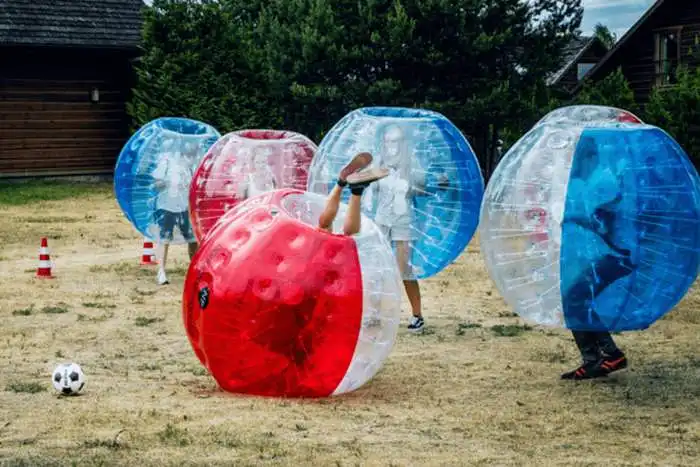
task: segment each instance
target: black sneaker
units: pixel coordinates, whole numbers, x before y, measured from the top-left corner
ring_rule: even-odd
[[[569,380],[581,380],[598,378],[607,376],[608,372],[602,366],[603,359],[595,362],[587,362],[578,368],[576,369],[562,374],[560,379]]]
[[[408,328],[409,331],[414,332],[418,332],[422,330],[424,326],[424,321],[423,317],[419,317],[413,316],[411,321],[407,328]]]

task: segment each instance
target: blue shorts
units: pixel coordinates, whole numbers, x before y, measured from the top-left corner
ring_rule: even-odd
[[[155,211],[155,219],[160,229],[160,239],[166,241],[173,241],[174,228],[177,226],[185,240],[190,241],[194,238],[189,218],[189,214],[188,211],[177,212],[177,213],[161,209]]]

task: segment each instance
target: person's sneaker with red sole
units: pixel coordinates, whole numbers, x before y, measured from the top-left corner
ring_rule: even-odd
[[[560,379],[567,380],[581,380],[598,378],[607,376],[607,372],[601,367],[602,360],[594,362],[586,362],[576,369],[562,374]]]

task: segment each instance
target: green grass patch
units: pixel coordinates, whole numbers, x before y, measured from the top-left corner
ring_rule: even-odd
[[[140,316],[135,319],[135,324],[136,326],[145,327],[155,323],[163,321],[163,319],[161,318],[152,318]]]
[[[86,308],[103,309],[112,309],[116,308],[116,305],[114,304],[98,302],[85,302],[81,304]]]
[[[144,290],[140,289],[137,287],[138,288],[134,288],[134,293],[139,296],[152,296],[156,294],[158,290]]]
[[[14,220],[19,223],[38,224],[49,224],[53,223],[62,224],[76,223],[84,220],[83,218],[79,218],[66,216],[42,216],[40,217],[16,217]]]
[[[163,444],[178,446],[187,446],[192,443],[192,439],[187,429],[183,429],[169,423],[168,423],[164,429],[158,433],[158,437]]]
[[[146,364],[142,364],[137,367],[137,370],[142,371],[157,371],[162,370],[162,366],[158,364],[154,363],[144,363]]]
[[[39,383],[35,382],[11,382],[6,387],[6,391],[18,393],[28,393],[32,394],[42,392],[46,390],[45,386]]]
[[[491,327],[491,331],[496,335],[502,337],[515,337],[520,335],[527,331],[534,329],[528,325],[519,325],[511,324],[509,325],[495,325]]]
[[[45,201],[54,201],[82,197],[99,194],[106,194],[112,191],[113,187],[111,183],[83,183],[63,181],[33,180],[23,180],[15,182],[0,182],[0,205],[18,206]]]
[[[89,272],[94,273],[99,273],[114,272],[120,276],[143,277],[155,276],[155,272],[147,268],[141,267],[137,262],[131,261],[121,261],[121,262],[103,265],[94,265],[89,267]]]
[[[66,304],[62,303],[60,303],[57,305],[44,307],[41,311],[44,313],[49,314],[61,314],[69,312],[69,308]]]
[[[77,321],[82,322],[103,322],[112,318],[115,316],[113,312],[109,312],[96,316],[88,315],[80,313],[77,316]]]
[[[33,314],[34,310],[34,306],[32,304],[32,306],[25,308],[21,309],[13,310],[12,315],[17,316],[29,316]]]
[[[202,366],[197,366],[199,367],[195,367],[191,368],[190,372],[195,376],[206,376],[209,374],[207,369]]]
[[[456,332],[456,334],[461,336],[465,334],[466,330],[471,329],[475,329],[480,328],[483,326],[481,324],[475,323],[459,323]]]

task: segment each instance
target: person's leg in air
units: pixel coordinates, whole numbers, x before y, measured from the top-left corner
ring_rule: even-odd
[[[343,190],[348,184],[347,178],[352,174],[366,168],[372,161],[372,156],[368,153],[359,153],[340,171],[336,185],[333,188],[327,199],[325,208],[319,218],[319,228],[330,232],[338,211],[342,195]]]
[[[628,363],[623,352],[618,348],[609,332],[601,330],[605,327],[597,313],[593,310],[590,315],[592,320],[591,326],[598,329],[590,331],[571,331],[581,354],[583,362],[579,368],[565,373],[561,375],[562,379],[570,379],[575,380],[601,377],[626,367]],[[566,295],[564,299],[567,304],[567,320],[574,325],[588,322],[589,310],[595,299],[609,286],[616,281],[629,275],[633,270],[629,264],[629,259],[611,255],[606,255],[584,274],[579,279]]]
[[[386,177],[389,173],[388,169],[377,168],[375,169],[368,169],[348,175],[347,182],[351,192],[351,196],[349,201],[347,214],[344,223],[344,234],[350,236],[359,233],[361,226],[361,198],[364,191],[371,183]]]

